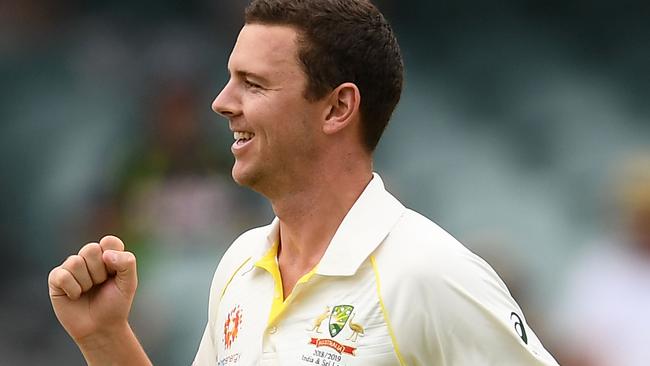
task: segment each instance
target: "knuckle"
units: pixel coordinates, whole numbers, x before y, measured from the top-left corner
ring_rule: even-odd
[[[87,244],[83,246],[79,252],[79,255],[86,257],[89,256],[99,255],[103,252],[99,244],[95,242],[93,242]]]
[[[72,255],[68,257],[64,263],[64,268],[65,268],[72,271],[77,271],[83,269],[85,266],[85,260],[79,255]]]
[[[129,262],[136,262],[136,259],[135,255],[131,252],[127,252],[129,251],[123,253],[125,253],[126,260]]]
[[[121,251],[125,250],[124,249],[124,245],[122,241],[117,237],[113,235],[107,235],[103,237],[102,238],[99,243],[102,249],[106,250],[107,249],[111,249]]]
[[[76,285],[72,285],[65,288],[65,292],[68,293],[70,298],[74,300],[77,300],[81,295],[83,291],[81,287],[77,284]]]
[[[91,278],[93,285],[99,285],[106,281],[107,277],[107,272],[102,272],[94,271],[96,272],[91,272]]]
[[[135,266],[137,261],[136,257],[135,256],[132,252],[124,252],[124,261],[130,266]]]
[[[57,267],[50,273],[51,283],[56,286],[59,287],[63,287],[66,281],[71,274],[63,268]]]
[[[60,276],[59,271],[60,273],[60,267],[55,267],[49,272],[48,277],[48,282],[53,285],[58,286],[60,283]]]
[[[89,281],[84,281],[79,283],[81,287],[82,292],[85,292],[91,289],[94,285],[92,281],[91,280]]]

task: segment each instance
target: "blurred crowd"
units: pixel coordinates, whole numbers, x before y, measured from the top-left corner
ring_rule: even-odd
[[[581,254],[571,265],[563,294],[559,298],[555,316],[555,335],[559,354],[566,365],[644,365],[650,361],[650,350],[647,346],[650,342],[650,316],[647,311],[650,306],[650,153],[645,155],[635,156],[624,162],[617,170],[617,178],[612,189],[613,220],[612,229],[597,242],[585,248]]]
[[[478,1],[436,2],[376,1],[394,26],[406,60],[406,88],[401,103],[376,153],[376,168],[400,200],[433,219],[495,267],[525,311],[529,322],[562,366],[650,365],[650,240],[650,62],[648,6],[641,2],[522,1],[488,5]],[[132,318],[138,335],[157,366],[190,364],[207,317],[208,287],[218,260],[232,240],[245,229],[270,222],[273,213],[262,198],[234,184],[230,178],[232,137],[225,121],[210,111],[210,103],[227,79],[226,62],[242,21],[245,1],[149,1],[6,0],[0,4],[0,223],[4,260],[0,270],[0,365],[82,364],[82,357],[54,318],[47,295],[47,272],[84,244],[109,233],[119,235],[139,258],[140,283]]]

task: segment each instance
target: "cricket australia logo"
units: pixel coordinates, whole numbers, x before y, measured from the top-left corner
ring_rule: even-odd
[[[321,327],[325,321],[328,321],[327,326],[330,337],[321,338],[319,337],[311,337],[309,343],[317,348],[310,355],[303,355],[302,360],[317,365],[340,365],[337,363],[331,364],[332,361],[338,362],[342,361],[342,355],[346,355],[355,356],[357,348],[350,345],[357,342],[358,337],[364,335],[364,328],[360,324],[352,322],[356,313],[354,305],[337,305],[333,307],[327,306],[324,312],[317,316],[313,322],[313,326],[307,330],[318,334],[322,334]],[[329,348],[335,351],[335,353],[330,353],[322,348]],[[342,339],[338,341],[336,339],[338,335]]]
[[[332,337],[336,337],[341,331],[345,326],[352,313],[354,306],[350,305],[336,305],[332,310],[329,321],[329,332]]]

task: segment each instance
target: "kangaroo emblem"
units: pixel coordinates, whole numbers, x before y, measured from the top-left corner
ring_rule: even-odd
[[[321,325],[323,321],[329,317],[331,313],[331,310],[329,306],[327,306],[325,312],[317,317],[314,321],[313,323],[313,327],[308,330],[312,331],[316,331],[317,333],[321,333],[320,328]]]

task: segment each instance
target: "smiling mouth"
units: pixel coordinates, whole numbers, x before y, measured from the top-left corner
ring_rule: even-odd
[[[251,140],[255,135],[254,133],[241,131],[234,131],[233,136],[235,140],[235,145],[239,146],[245,144]]]

